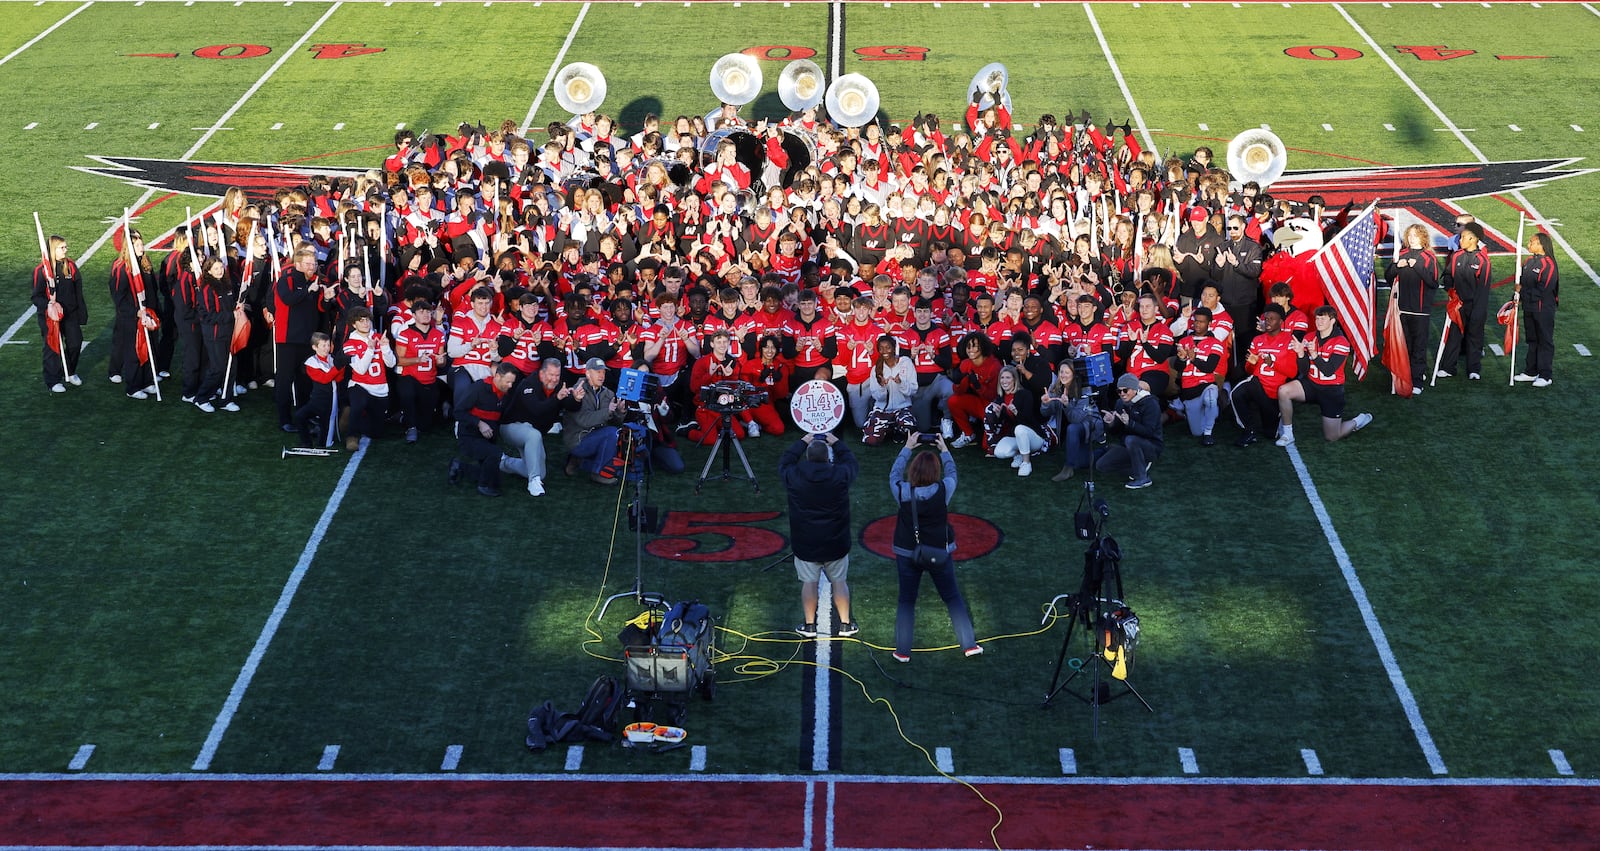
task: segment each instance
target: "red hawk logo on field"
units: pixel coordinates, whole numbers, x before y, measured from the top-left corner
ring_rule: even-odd
[[[1591,173],[1597,169],[1571,167],[1582,158],[1553,158],[1545,159],[1404,166],[1368,166],[1288,171],[1269,187],[1273,196],[1302,201],[1312,195],[1322,195],[1331,211],[1351,201],[1359,208],[1376,196],[1386,210],[1403,209],[1439,234],[1449,234],[1456,216],[1463,211],[1452,202],[1538,187],[1553,181]],[[361,168],[292,164],[266,164],[91,156],[100,165],[75,167],[79,171],[110,177],[141,187],[187,195],[221,197],[229,186],[241,186],[254,200],[266,200],[277,187],[302,183],[311,175],[354,177],[379,166]],[[1492,248],[1510,252],[1516,247],[1491,233]]]

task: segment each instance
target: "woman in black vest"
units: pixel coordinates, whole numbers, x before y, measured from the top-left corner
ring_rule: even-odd
[[[893,545],[899,579],[899,594],[896,621],[896,647],[894,658],[900,662],[910,662],[916,603],[923,571],[929,574],[947,607],[959,642],[966,656],[982,654],[965,601],[957,585],[951,552],[955,545],[953,530],[947,520],[947,507],[955,489],[957,476],[953,458],[942,437],[937,438],[938,454],[928,451],[913,454],[919,438],[914,432],[896,459],[890,473],[891,491],[899,507]],[[936,567],[920,566],[914,556],[919,544],[945,550],[945,557]]]

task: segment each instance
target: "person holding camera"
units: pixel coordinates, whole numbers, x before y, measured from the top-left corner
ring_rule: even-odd
[[[1132,373],[1125,373],[1116,381],[1118,400],[1114,410],[1102,414],[1107,428],[1122,432],[1120,445],[1111,445],[1096,463],[1096,470],[1105,473],[1122,473],[1128,477],[1127,489],[1143,489],[1153,483],[1148,474],[1150,467],[1159,456],[1164,446],[1162,431],[1162,416],[1159,403]]]
[[[899,511],[892,544],[899,581],[894,658],[901,663],[910,662],[917,599],[923,572],[929,574],[947,607],[959,643],[965,655],[974,657],[984,651],[977,641],[968,608],[956,582],[952,553],[955,547],[954,532],[948,520],[948,507],[958,481],[954,459],[941,435],[911,434],[890,470],[889,484]],[[939,451],[915,451],[919,443],[935,443]]]
[[[859,473],[859,463],[847,446],[831,433],[823,435],[808,434],[788,448],[779,463],[780,475],[788,495],[791,541],[797,574],[802,586],[801,597],[805,621],[794,631],[809,638],[818,636],[817,613],[820,575],[827,575],[832,591],[832,600],[840,625],[835,636],[853,636],[860,630],[851,615],[851,604],[847,578],[852,537],[849,488]]]

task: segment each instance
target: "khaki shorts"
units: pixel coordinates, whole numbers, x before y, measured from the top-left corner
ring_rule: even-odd
[[[819,575],[825,573],[831,583],[838,584],[846,581],[849,563],[849,558],[848,554],[842,558],[825,562],[817,562],[796,558],[795,563],[797,574],[800,581],[804,583],[814,583],[818,581]]]

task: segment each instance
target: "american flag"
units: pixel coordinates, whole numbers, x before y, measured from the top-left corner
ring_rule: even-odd
[[[1374,267],[1375,263],[1376,205],[1370,205],[1314,256],[1312,262],[1324,282],[1326,293],[1337,312],[1339,322],[1350,340],[1356,357],[1355,374],[1359,379],[1365,376],[1367,364],[1375,352]]]

